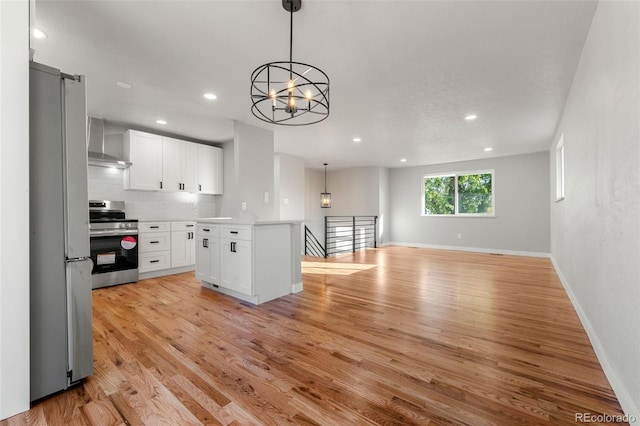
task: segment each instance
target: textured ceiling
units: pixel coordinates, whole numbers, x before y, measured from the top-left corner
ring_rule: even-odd
[[[364,166],[402,167],[542,151],[550,147],[597,3],[590,1],[303,1],[302,10],[294,15],[294,60],[309,63],[324,70],[331,79],[331,116],[322,123],[297,128],[273,127],[256,119],[250,112],[250,74],[259,64],[288,58],[289,17],[278,1],[36,1],[35,25],[49,34],[47,40],[32,40],[36,61],[88,77],[88,114],[109,120],[206,141],[231,140],[234,119],[274,130],[277,151],[304,157],[310,167],[320,167],[324,161],[335,167]],[[209,90],[219,97],[211,103],[201,96]],[[134,88],[126,90],[115,86],[117,81],[130,82]],[[475,121],[463,120],[470,112],[479,115]],[[154,123],[159,117],[168,120],[166,127]],[[360,143],[351,142],[355,136],[362,138]]]

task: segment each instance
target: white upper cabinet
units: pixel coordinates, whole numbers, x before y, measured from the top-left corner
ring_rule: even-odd
[[[162,165],[163,191],[172,192],[181,190],[181,155],[183,141],[166,137],[162,137],[162,152],[163,160]]]
[[[198,145],[198,192],[206,194],[223,194],[223,149],[206,145]]]
[[[133,130],[128,130],[124,136],[124,156],[133,164],[124,173],[124,189],[131,190],[163,191],[168,192],[184,192],[208,194],[223,194],[223,149],[215,147]]]
[[[131,162],[132,166],[124,170],[124,189],[144,190],[151,191],[157,191],[163,189],[163,172],[162,168],[163,146],[161,136],[133,130],[127,130],[124,135],[124,151],[125,159]]]
[[[197,192],[197,172],[198,162],[197,158],[198,152],[198,144],[167,137],[162,137],[163,153],[163,190],[171,192],[177,191],[192,192]]]
[[[181,158],[182,165],[181,169],[182,175],[183,191],[194,193],[198,191],[198,151],[199,144],[186,142],[183,145],[182,157]]]

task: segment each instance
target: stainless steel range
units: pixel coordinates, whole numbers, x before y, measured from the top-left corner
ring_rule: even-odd
[[[138,219],[126,219],[124,201],[89,200],[90,229],[90,250],[93,263],[92,276],[92,289],[137,281],[139,277],[138,264]]]

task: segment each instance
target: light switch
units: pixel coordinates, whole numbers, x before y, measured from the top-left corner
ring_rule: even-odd
[[[269,203],[269,192],[266,192],[265,190],[264,195],[264,203]]]
[[[247,204],[246,202],[242,202],[242,211],[246,211],[247,209]]]
[[[286,197],[283,201],[285,205],[288,205],[289,203],[289,199],[287,198]]]

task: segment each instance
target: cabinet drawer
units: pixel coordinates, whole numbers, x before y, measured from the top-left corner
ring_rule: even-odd
[[[171,231],[188,231],[195,232],[195,222],[187,221],[182,221],[180,222],[171,222]]]
[[[252,226],[244,226],[240,225],[238,226],[222,226],[221,233],[221,238],[227,238],[241,240],[252,240]]]
[[[145,233],[154,232],[165,232],[170,230],[170,222],[139,222],[139,234]]]
[[[207,237],[218,237],[220,233],[220,226],[217,224],[201,224],[197,225],[197,231],[196,231],[198,236]]]
[[[140,246],[139,251],[142,253],[155,252],[170,249],[170,232],[156,232],[158,233],[142,234],[139,235]]]
[[[165,250],[151,253],[144,253],[140,254],[139,259],[139,272],[141,273],[158,270],[170,268],[170,251]]]

